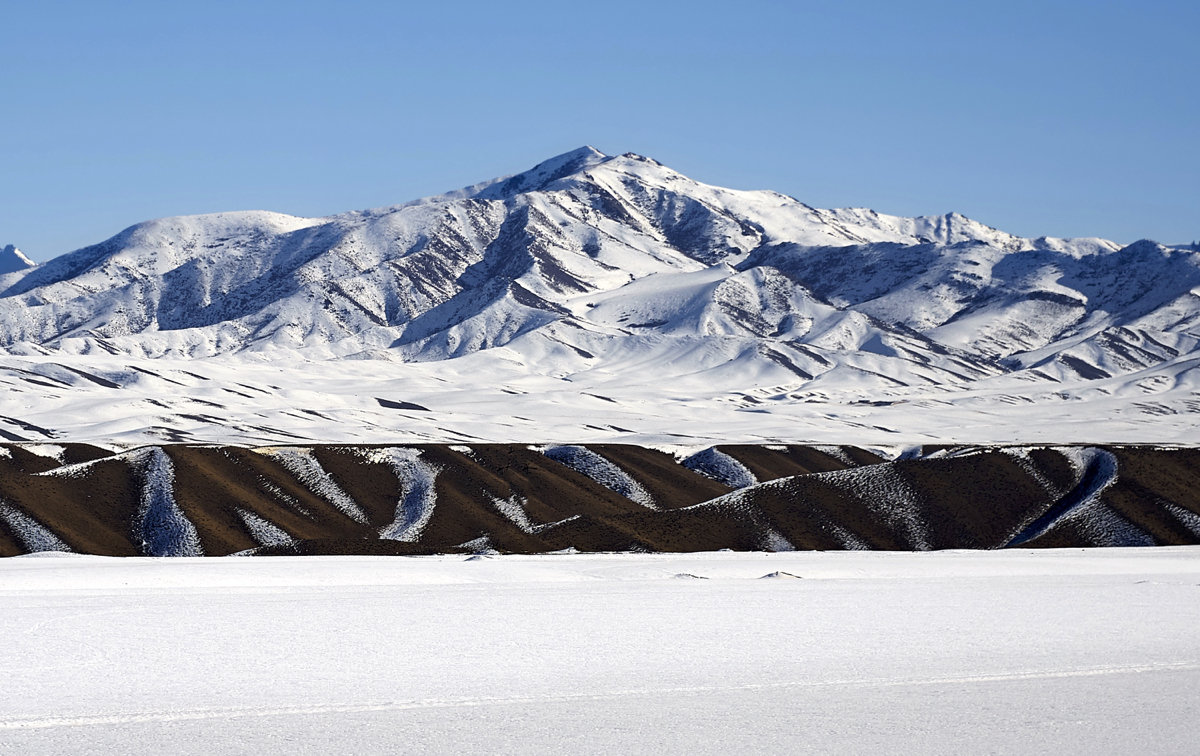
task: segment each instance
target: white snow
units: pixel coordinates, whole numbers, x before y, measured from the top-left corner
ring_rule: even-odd
[[[380,529],[380,538],[409,542],[417,541],[433,513],[436,502],[435,479],[441,468],[421,460],[419,450],[407,448],[386,448],[361,450],[362,457],[368,461],[390,465],[402,486],[393,522]]]
[[[757,479],[750,470],[737,460],[712,446],[683,459],[682,464],[686,467],[714,479],[734,489],[744,488],[758,483]]]
[[[0,500],[0,518],[9,528],[27,551],[32,553],[43,552],[69,552],[74,551],[56,535],[41,523],[27,514],[6,502]]]
[[[847,444],[872,447],[951,443],[1096,444],[1127,443],[1194,444],[1200,400],[1200,360],[1180,358],[1165,366],[1097,381],[1047,384],[1014,375],[990,378],[967,385],[932,384],[881,387],[877,375],[847,372],[805,381],[772,363],[765,369],[725,351],[726,342],[712,337],[661,353],[654,348],[628,353],[605,366],[561,375],[550,354],[526,358],[506,347],[434,363],[382,363],[375,361],[250,361],[244,356],[200,360],[138,359],[109,355],[57,356],[56,361],[124,381],[118,390],[84,381],[68,389],[31,383],[24,372],[40,364],[36,358],[0,356],[0,390],[0,422],[0,429],[31,440],[40,437],[18,423],[52,429],[58,439],[121,448],[178,440],[251,446],[326,443],[625,443],[685,446],[698,450],[716,444]],[[437,411],[403,412],[379,407],[375,396],[400,396]],[[170,379],[172,384],[129,369],[131,364]]]
[[[505,498],[489,495],[494,507],[507,519],[515,525],[523,532],[529,534],[537,534],[550,527],[574,520],[579,518],[579,515],[574,515],[552,523],[536,524],[531,521],[526,510],[527,500],[523,497],[515,494]]]
[[[259,450],[280,463],[308,489],[333,505],[339,510],[356,521],[362,523],[367,523],[367,516],[360,506],[347,494],[338,485],[313,456],[311,449],[299,448],[278,448]]]
[[[1200,550],[1171,548],[976,552],[497,556],[493,557],[198,559],[17,558],[0,561],[0,660],[7,688],[0,700],[0,741],[18,753],[127,752],[152,747],[180,754],[301,751],[321,752],[658,753],[801,752],[1013,753],[1190,752],[1200,733],[1193,710],[1200,671],[1195,629],[1200,623]],[[801,579],[758,579],[776,573]]]
[[[174,497],[174,467],[166,453],[158,446],[133,454],[131,460],[141,478],[141,496],[138,518],[140,543],[143,553],[149,556],[168,557],[203,556],[198,535],[194,526],[179,507]]]
[[[246,444],[559,442],[712,443],[853,443],[861,446],[955,442],[1064,443],[1187,443],[1194,439],[1200,396],[1200,254],[1143,241],[1124,248],[1099,239],[1022,239],[955,214],[900,219],[863,209],[820,210],[772,192],[741,192],[700,184],[648,158],[581,148],[518,175],[408,204],[311,220],[258,211],[168,218],[135,225],[106,242],[3,277],[0,302],[0,436],[32,442],[66,440],[130,446],[169,440]]]
[[[23,448],[36,455],[53,459],[61,464],[63,463],[65,458],[66,448],[60,445],[54,444],[26,444]]]
[[[592,450],[576,445],[558,445],[538,448],[546,456],[569,467],[594,481],[642,506],[656,510],[656,505],[651,495],[644,487],[618,466]]]
[[[265,546],[286,545],[291,543],[295,540],[285,531],[276,525],[248,510],[239,507],[236,512],[258,545]]]
[[[9,244],[0,249],[0,275],[23,271],[37,264],[27,256],[19,249],[15,245]]]
[[[930,540],[924,524],[917,513],[916,495],[893,465],[873,465],[849,470],[841,470],[815,474],[813,478],[849,493],[864,503],[871,512],[883,522],[887,523],[892,531],[904,537],[906,547],[921,550],[930,549]]]
[[[1101,501],[1100,494],[1116,482],[1118,477],[1118,464],[1115,456],[1109,451],[1090,447],[1070,447],[1060,450],[1072,466],[1076,476],[1076,485],[1070,493],[1038,519],[1029,524],[1010,541],[1010,545],[1020,545],[1061,525],[1074,524],[1095,542],[1118,543],[1123,546],[1153,546],[1155,540]]]

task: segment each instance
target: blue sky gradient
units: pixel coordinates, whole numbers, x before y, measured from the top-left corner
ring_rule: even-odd
[[[1146,237],[1174,244],[1200,238],[1200,2],[908,2],[609,2],[591,5],[555,2],[472,3],[312,2],[47,2],[6,5],[0,57],[0,243],[15,243],[39,261],[103,239],[138,221],[170,215],[249,208],[314,216],[393,204],[524,169],[548,157],[588,143],[607,153],[638,151],[708,184],[782,191],[817,207],[862,206],[905,215],[957,212],[1026,236],[1103,236],[1123,243]]]

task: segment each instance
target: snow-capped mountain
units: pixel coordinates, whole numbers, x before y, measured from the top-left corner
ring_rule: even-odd
[[[730,190],[702,184],[638,154],[607,156],[588,146],[543,162],[530,171],[402,205],[314,219],[258,211],[169,218],[138,224],[97,245],[0,277],[0,350],[16,359],[186,359],[218,356],[244,364],[355,358],[424,364],[472,355],[471,370],[569,380],[576,385],[645,385],[651,377],[710,389],[745,410],[771,396],[778,402],[912,401],[913,392],[999,391],[1006,397],[1084,386],[1107,396],[1175,391],[1169,406],[1188,412],[1200,327],[1200,253],[1143,241],[1125,247],[1099,239],[1022,239],[956,214],[902,219],[863,209],[820,210],[775,192]],[[93,373],[109,383],[126,385],[121,375]]]

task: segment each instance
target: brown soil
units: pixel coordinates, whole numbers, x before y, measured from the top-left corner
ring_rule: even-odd
[[[163,447],[175,470],[175,503],[195,527],[205,554],[219,555],[248,550],[258,554],[417,554],[461,552],[484,545],[502,552],[534,553],[573,548],[583,551],[761,549],[782,545],[779,536],[798,549],[836,549],[859,546],[881,549],[997,548],[1046,519],[1045,527],[1020,545],[1030,547],[1121,545],[1132,541],[1162,544],[1200,544],[1200,449],[1106,447],[1118,459],[1118,480],[1087,506],[1100,513],[1108,531],[1076,513],[1060,519],[1056,513],[1078,499],[1085,486],[1064,454],[1053,448],[1031,450],[1024,458],[993,448],[887,462],[864,450],[844,446],[837,455],[811,447],[720,446],[718,450],[739,460],[765,484],[736,492],[677,463],[669,454],[634,446],[606,444],[587,447],[622,469],[653,496],[657,509],[649,509],[522,444],[480,444],[467,453],[442,445],[415,445],[423,462],[437,469],[435,508],[415,543],[381,539],[378,532],[394,520],[404,486],[388,463],[366,461],[362,447],[318,446],[312,454],[330,476],[366,512],[368,523],[360,523],[308,488],[270,456],[244,448],[178,444]],[[87,445],[66,445],[65,463],[89,462],[57,474],[60,462],[7,443],[8,455],[0,455],[0,500],[29,516],[78,552],[111,555],[143,554],[138,534],[142,479],[126,457]],[[293,538],[291,545],[260,547],[238,512],[250,512]],[[0,555],[22,554],[27,546],[14,526],[0,519]],[[499,501],[523,509],[532,528],[523,528],[506,516]]]

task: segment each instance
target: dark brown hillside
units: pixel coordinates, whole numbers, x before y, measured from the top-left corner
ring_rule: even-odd
[[[133,530],[139,508],[140,484],[127,458],[116,456],[77,466],[60,466],[52,460],[48,470],[44,464],[33,464],[16,449],[12,449],[13,457],[38,473],[20,472],[12,468],[0,469],[0,500],[32,517],[77,552],[119,556],[139,555],[141,551]],[[0,531],[19,544],[22,540],[7,522],[0,522]],[[23,548],[5,555],[25,552]]]
[[[869,452],[853,447],[836,447],[837,452],[832,448],[820,448],[805,446],[788,446],[784,447],[745,445],[719,445],[717,450],[732,457],[747,467],[760,482],[801,474],[827,472],[844,469],[848,467],[874,464],[884,461]],[[849,464],[841,455],[854,462]]]
[[[851,447],[724,445],[717,450],[737,460],[763,482],[737,491],[696,472],[661,451],[625,445],[586,445],[588,465],[520,444],[280,447],[259,449],[181,444],[112,453],[90,446],[0,445],[0,555],[65,546],[76,552],[112,555],[167,554],[419,554],[491,550],[503,552],[758,549],[917,549],[1200,544],[1200,449],[1125,447],[929,448],[894,462]],[[629,479],[646,492],[627,499]]]

